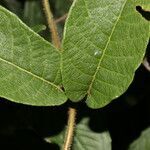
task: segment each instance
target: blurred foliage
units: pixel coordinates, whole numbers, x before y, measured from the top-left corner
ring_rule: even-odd
[[[96,150],[100,149],[105,150],[111,150],[111,140],[110,136],[108,132],[103,132],[99,133],[92,131],[89,127],[89,118],[84,117],[77,125],[76,128],[74,135],[74,138],[72,146],[72,150]],[[61,144],[62,146],[64,141],[65,135],[65,130],[59,134],[59,135],[44,139],[48,142],[53,143],[54,143],[58,144],[61,148]]]
[[[40,1],[26,1],[24,5],[23,14],[22,18],[25,23],[29,26],[34,26],[38,24],[40,24],[44,22],[43,13],[40,5]]]
[[[150,128],[146,129],[145,129],[142,133],[140,137],[132,143],[129,149],[130,150],[150,150]]]
[[[1,5],[5,7],[14,13],[18,16],[19,16],[21,20],[27,24],[28,26],[33,27],[37,25],[42,25],[42,24],[46,25],[47,24],[43,11],[42,5],[42,1],[40,0],[2,0],[0,1],[0,5]],[[70,7],[72,3],[72,0],[50,0],[51,8],[53,12],[55,20],[62,16],[68,13]],[[61,38],[62,36],[64,24],[64,21],[61,22],[57,24],[57,25],[60,36]],[[50,34],[48,28],[46,30],[39,35],[43,36],[45,39],[49,40],[50,38]]]

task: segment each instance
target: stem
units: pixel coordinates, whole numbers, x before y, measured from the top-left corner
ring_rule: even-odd
[[[55,20],[55,22],[56,24],[60,22],[65,21],[65,20],[67,17],[68,13],[65,14],[61,17]]]
[[[74,131],[75,125],[76,111],[76,109],[74,108],[69,108],[68,113],[69,117],[68,115],[68,124],[65,137],[63,148],[63,150],[70,150],[73,140]]]
[[[60,49],[61,47],[61,45],[57,29],[56,24],[56,23],[53,19],[53,15],[50,8],[49,0],[41,0],[43,1],[43,5],[44,11],[48,24],[48,26],[52,35],[51,34],[52,38],[52,41],[55,47]],[[65,138],[63,148],[63,150],[70,150],[72,144],[74,132],[75,124],[76,113],[76,109],[74,108],[69,108],[68,113],[68,122]],[[62,16],[64,17],[58,20],[60,21],[66,18],[66,16]]]
[[[53,15],[50,8],[49,0],[42,0],[43,4],[44,12],[47,20],[48,26],[52,35],[51,34],[52,40],[52,41],[54,45],[56,48],[60,48],[60,46],[61,46],[59,37],[56,24],[53,18]]]

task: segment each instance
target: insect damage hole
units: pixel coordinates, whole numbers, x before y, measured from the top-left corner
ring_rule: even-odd
[[[145,10],[140,6],[136,6],[136,10],[147,20],[150,21],[150,11],[149,10]]]

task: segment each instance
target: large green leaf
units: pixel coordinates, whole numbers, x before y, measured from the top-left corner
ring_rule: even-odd
[[[77,124],[75,131],[74,139],[72,147],[72,150],[111,150],[111,140],[110,136],[108,132],[97,133],[91,130],[89,127],[88,122],[89,124],[89,120],[88,118],[83,118],[79,124]],[[63,131],[63,132],[56,136],[48,138],[46,138],[46,141],[51,143],[55,143],[62,147],[64,140],[64,136],[65,131]]]
[[[68,19],[65,26],[64,36],[63,43],[63,65],[62,69],[63,73],[63,82],[67,96],[73,101],[78,101],[82,99],[87,95],[87,98],[86,102],[89,107],[94,108],[99,108],[104,106],[109,103],[112,99],[116,98],[122,94],[127,89],[133,78],[135,71],[140,64],[144,55],[149,36],[149,24],[147,20],[143,18],[141,14],[136,11],[136,5],[144,6],[149,4],[149,0],[81,0],[75,0],[70,11]]]
[[[146,130],[142,132],[141,136],[131,144],[129,150],[150,150],[150,128],[147,128]]]
[[[16,102],[33,105],[40,105],[44,106],[48,105],[59,105],[65,102],[67,99],[60,87],[61,83],[60,64],[60,55],[59,51],[54,48],[53,46],[31,30],[24,24],[13,14],[0,6],[0,96]]]

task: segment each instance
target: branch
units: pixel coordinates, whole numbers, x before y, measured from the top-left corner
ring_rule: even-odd
[[[75,125],[76,111],[76,109],[74,108],[69,108],[68,115],[69,115],[68,120],[68,124],[66,133],[63,147],[63,150],[70,150],[73,140],[74,131]]]
[[[56,24],[53,18],[53,15],[50,8],[49,0],[43,0],[42,3],[43,1],[43,6],[45,15],[47,20],[48,26],[52,35],[52,41],[54,45],[56,48],[60,48],[61,47],[60,40],[58,35],[57,28]]]
[[[67,13],[65,14],[61,17],[55,20],[55,22],[56,24],[60,22],[65,21],[65,19],[66,19],[68,14]]]

